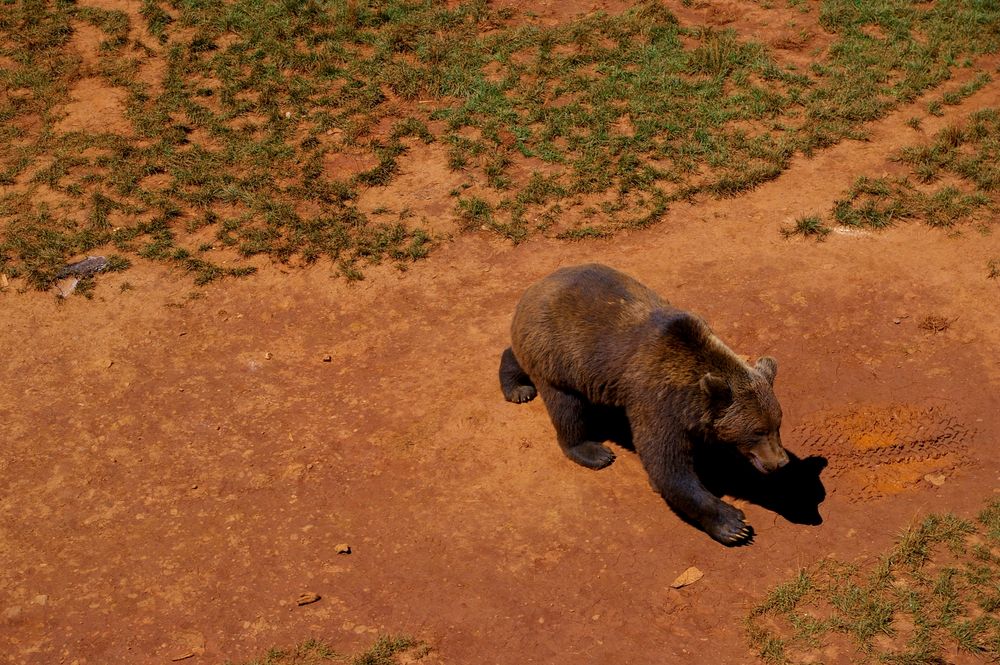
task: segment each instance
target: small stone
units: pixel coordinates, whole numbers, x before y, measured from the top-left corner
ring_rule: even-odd
[[[671,583],[670,587],[677,589],[687,586],[696,582],[703,577],[703,572],[696,567],[692,566],[687,569],[682,573]]]
[[[265,359],[268,360],[272,359],[273,358],[273,354],[270,352],[266,352],[264,355]]]
[[[191,487],[192,490],[194,490],[198,489],[198,484],[192,484]]]
[[[893,323],[897,325],[898,325],[901,323],[902,319],[897,317],[893,319]]]
[[[331,362],[332,360],[332,355],[328,354],[325,354],[322,359],[323,362]]]
[[[285,113],[285,117],[286,119],[290,119],[292,114],[291,113],[290,111],[286,111]]]
[[[309,604],[314,603],[321,599],[321,596],[313,592],[304,592],[299,595],[296,601],[299,606],[301,606]]]
[[[63,266],[55,275],[56,279],[61,279],[69,276],[73,276],[81,278],[91,276],[98,272],[103,271],[106,267],[108,262],[106,258],[102,256],[88,256],[87,258],[77,262]]]
[[[335,552],[338,554],[351,554],[352,551],[350,545],[345,543],[335,545]]]
[[[925,480],[931,484],[937,487],[941,486],[945,483],[946,477],[944,474],[926,474],[924,477]]]

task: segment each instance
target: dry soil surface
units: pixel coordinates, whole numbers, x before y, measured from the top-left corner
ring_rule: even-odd
[[[741,198],[675,206],[660,226],[605,241],[570,243],[539,239],[514,247],[485,236],[462,235],[407,272],[379,267],[354,286],[332,276],[328,265],[297,272],[271,266],[255,277],[211,286],[191,300],[189,279],[149,265],[101,278],[93,301],[6,290],[0,298],[0,659],[15,663],[143,663],[239,661],[314,636],[345,650],[367,645],[378,632],[413,634],[433,647],[428,663],[752,663],[740,626],[747,609],[797,568],[827,555],[862,561],[883,549],[915,516],[942,509],[970,516],[998,489],[1000,422],[1000,280],[986,279],[986,261],[1000,255],[1000,238],[966,228],[955,234],[911,223],[879,234],[833,234],[826,242],[782,238],[778,230],[800,215],[826,211],[857,177],[893,171],[887,155],[919,136],[904,124],[911,107],[873,126],[869,142],[848,142],[795,163],[784,176]],[[801,457],[824,457],[822,524],[796,524],[753,502],[737,500],[758,532],[750,546],[727,549],[680,520],[650,489],[636,454],[622,449],[609,469],[591,472],[562,457],[540,400],[519,406],[504,402],[495,376],[513,307],[526,286],[559,266],[601,261],[632,274],[680,306],[698,312],[738,353],[777,356],[786,446]],[[946,119],[927,119],[926,132],[973,109],[1000,104],[1000,85],[993,82]],[[691,565],[706,573],[696,584],[675,591],[669,583]],[[301,608],[294,602],[303,591],[322,598]],[[945,330],[925,330],[927,317],[939,317]],[[848,653],[830,653],[830,662],[850,662]]]

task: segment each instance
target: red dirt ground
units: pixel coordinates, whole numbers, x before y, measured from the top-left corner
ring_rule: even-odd
[[[164,663],[193,652],[189,663],[236,661],[316,636],[346,651],[369,644],[377,632],[410,633],[434,647],[428,663],[751,663],[740,623],[748,608],[797,568],[827,555],[858,561],[880,551],[917,515],[943,509],[971,515],[1000,487],[996,443],[1000,437],[1000,280],[986,280],[986,262],[1000,255],[1000,240],[968,228],[955,235],[914,224],[875,234],[834,234],[824,243],[781,237],[778,230],[800,215],[826,212],[857,176],[891,171],[888,154],[920,136],[903,124],[917,105],[872,126],[870,142],[848,142],[795,163],[784,176],[741,198],[674,207],[660,226],[607,240],[573,244],[539,238],[515,247],[484,236],[463,235],[405,273],[378,267],[361,284],[346,284],[327,266],[292,272],[271,266],[252,278],[213,285],[191,300],[189,280],[153,265],[101,277],[94,301],[6,291],[0,294],[0,484],[0,654],[11,663]],[[753,545],[729,550],[683,522],[650,490],[637,456],[624,450],[607,470],[590,472],[562,457],[540,401],[518,406],[504,402],[495,375],[513,307],[525,286],[559,266],[598,260],[629,272],[679,305],[700,313],[738,353],[776,356],[781,363],[776,389],[785,413],[784,441],[794,453],[827,457],[822,526],[795,525],[754,504],[738,502],[758,532]],[[976,108],[1000,105],[1000,84],[993,82],[943,119],[926,119],[927,134]],[[693,564],[705,578],[678,591],[669,582]],[[936,334],[919,327],[926,316],[945,316],[951,326]],[[294,599],[305,590],[321,594],[321,601],[299,608]],[[350,543],[352,554],[336,555],[337,543]],[[832,654],[829,662],[850,662],[849,653]],[[416,190],[434,183],[414,176]],[[923,478],[943,474],[941,487]],[[428,206],[417,190],[412,204]]]

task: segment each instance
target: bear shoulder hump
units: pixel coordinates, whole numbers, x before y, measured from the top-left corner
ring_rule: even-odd
[[[661,311],[655,313],[653,317],[656,326],[661,336],[668,337],[686,344],[696,344],[703,341],[710,331],[704,321],[699,317],[689,312],[679,310]]]

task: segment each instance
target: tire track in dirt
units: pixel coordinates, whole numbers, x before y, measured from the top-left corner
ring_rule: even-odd
[[[975,432],[939,406],[922,407],[907,405],[895,405],[884,407],[862,407],[839,413],[815,416],[791,430],[791,439],[799,441],[798,447],[809,454],[825,456],[829,462],[827,476],[831,478],[834,491],[840,492],[853,502],[873,500],[901,492],[915,490],[926,475],[952,472],[970,464],[969,447],[975,444]]]

